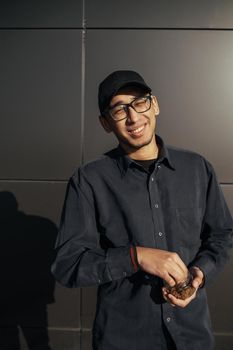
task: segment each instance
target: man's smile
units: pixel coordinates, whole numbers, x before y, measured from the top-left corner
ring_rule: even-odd
[[[145,129],[146,125],[146,123],[138,127],[133,129],[127,130],[130,135],[137,136],[141,136],[143,133]]]

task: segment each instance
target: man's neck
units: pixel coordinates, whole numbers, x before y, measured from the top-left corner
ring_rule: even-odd
[[[129,157],[135,160],[143,160],[156,159],[158,156],[159,149],[157,144],[156,142],[156,138],[154,137],[150,143],[150,144],[147,145],[138,149],[126,152]]]

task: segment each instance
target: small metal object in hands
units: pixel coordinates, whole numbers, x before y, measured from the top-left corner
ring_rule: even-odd
[[[168,293],[173,295],[174,296],[178,299],[180,299],[185,300],[185,299],[190,297],[195,291],[195,289],[192,285],[193,277],[191,273],[189,273],[187,279],[178,283],[174,286],[165,285]]]

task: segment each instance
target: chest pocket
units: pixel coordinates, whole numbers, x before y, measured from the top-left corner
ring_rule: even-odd
[[[202,228],[203,214],[203,210],[200,208],[195,208],[197,207],[192,208],[173,208],[172,213],[174,226],[173,228],[175,240],[184,246],[189,247],[200,244],[200,237]]]

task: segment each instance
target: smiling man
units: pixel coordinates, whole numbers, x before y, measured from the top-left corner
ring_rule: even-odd
[[[58,281],[67,287],[98,286],[97,307],[93,330],[93,350],[203,350],[212,350],[214,345],[208,308],[205,287],[214,280],[227,261],[232,243],[232,219],[212,167],[208,161],[198,154],[165,145],[163,141],[155,132],[159,108],[157,100],[150,88],[139,74],[133,71],[116,71],[106,77],[99,87],[100,122],[107,132],[113,132],[119,143],[118,147],[77,169],[69,180],[57,243],[57,256],[52,268],[54,274]]]

